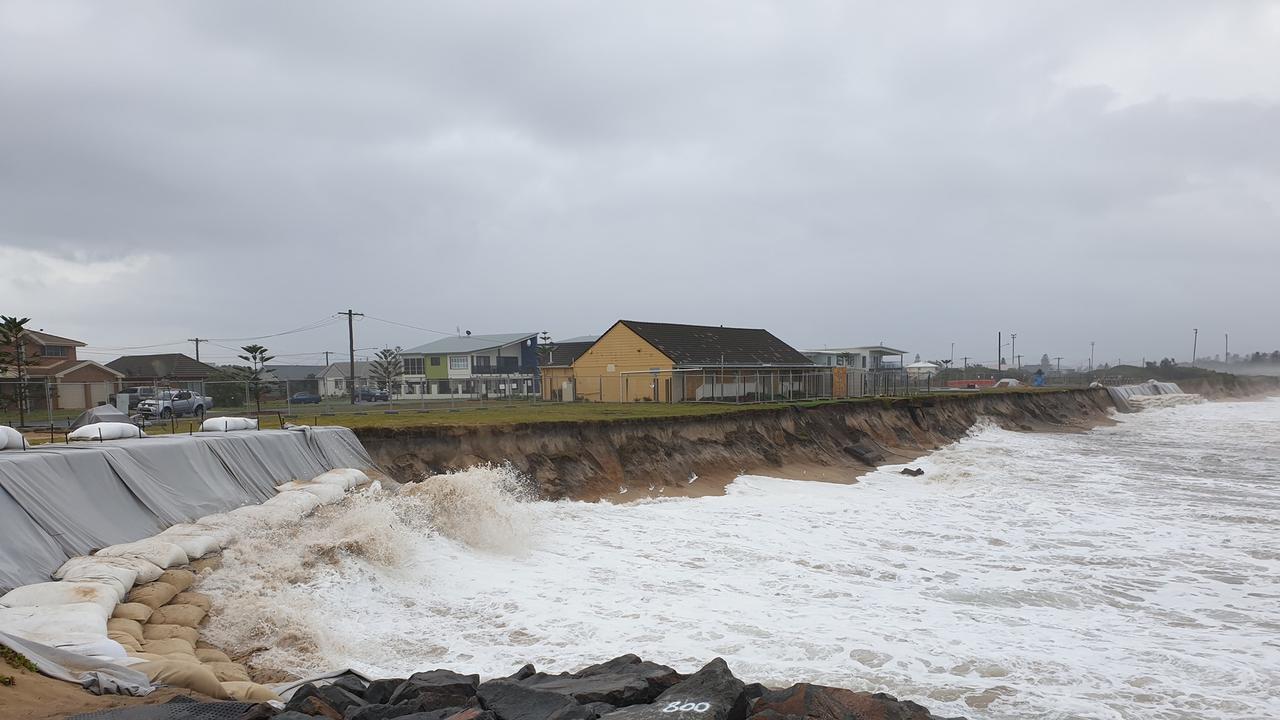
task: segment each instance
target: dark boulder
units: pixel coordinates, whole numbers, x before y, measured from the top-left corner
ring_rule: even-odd
[[[583,705],[584,709],[585,709],[597,717],[600,717],[610,713],[617,709],[615,706],[602,702],[591,702]]]
[[[284,710],[298,712],[302,712],[300,708],[302,704],[307,698],[317,696],[318,692],[317,686],[311,683],[307,683],[296,688],[293,694],[286,703]]]
[[[419,698],[425,695],[429,697],[421,709],[432,710],[450,706],[462,706],[467,704],[468,699],[475,695],[479,680],[479,675],[463,675],[447,670],[438,670],[416,673],[399,685],[386,702],[392,704]]]
[[[924,470],[920,468],[903,468],[900,472],[900,474],[905,475],[916,477],[920,476],[924,474]]]
[[[782,690],[767,691],[752,704],[752,718],[768,719],[807,720],[934,720],[927,708],[910,701],[900,701],[892,696],[882,693],[855,692],[850,690],[809,684],[798,684]]]
[[[363,696],[366,701],[371,704],[386,704],[399,686],[407,680],[403,678],[396,678],[394,679],[383,679],[371,681],[365,689]]]
[[[313,720],[312,716],[306,714],[298,711],[288,710],[273,715],[271,720]]]
[[[563,694],[571,697],[581,704],[602,703],[620,707],[653,702],[657,696],[680,681],[681,677],[673,668],[642,660],[634,655],[625,655],[609,661],[585,668],[577,672],[556,674],[536,673],[518,681],[524,686]]]
[[[340,687],[333,685],[325,685],[317,688],[316,694],[329,705],[345,715],[353,708],[360,708],[367,704],[362,698]]]
[[[534,675],[537,674],[537,670],[533,664],[526,664],[511,675],[506,678],[507,679],[515,681],[519,681]]]
[[[397,704],[371,704],[350,708],[345,716],[345,720],[389,720],[422,712],[414,699]]]
[[[626,707],[604,716],[605,720],[744,720],[747,714],[748,701],[744,683],[733,676],[723,659],[716,658],[696,673],[665,691],[651,704]]]
[[[594,720],[595,715],[567,695],[525,686],[506,679],[489,681],[480,685],[476,693],[482,708],[493,712],[499,720]]]
[[[348,673],[336,677],[331,679],[330,684],[340,688],[358,697],[363,697],[367,687],[368,682],[355,675]]]
[[[343,711],[336,709],[318,695],[314,695],[305,698],[298,706],[298,711],[310,716],[326,718],[329,720],[344,720],[344,715]]]

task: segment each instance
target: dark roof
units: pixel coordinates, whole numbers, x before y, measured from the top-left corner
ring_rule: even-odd
[[[584,342],[558,342],[540,346],[542,351],[539,361],[540,366],[569,366],[593,345],[595,341],[586,341]]]
[[[752,365],[793,365],[812,366],[812,362],[801,353],[782,341],[766,330],[644,322],[622,320],[619,321],[672,360],[677,366]]]
[[[86,344],[80,341],[50,334],[42,331],[31,330],[27,329],[24,333],[37,343],[41,345],[53,345],[57,346],[62,345],[84,347]]]
[[[125,356],[107,363],[107,366],[125,375],[126,378],[206,378],[216,373],[215,368],[180,353]]]

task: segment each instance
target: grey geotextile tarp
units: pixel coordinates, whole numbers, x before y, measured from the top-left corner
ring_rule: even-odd
[[[143,696],[150,694],[154,688],[147,676],[139,671],[104,660],[99,660],[4,633],[0,633],[0,643],[24,656],[34,664],[41,673],[53,678],[75,683],[97,695],[112,694]]]
[[[152,536],[166,527],[265,500],[274,494],[274,486],[296,479],[308,479],[336,467],[370,468],[373,464],[348,428],[314,428],[309,431],[271,430],[163,436],[114,441],[73,443],[68,446],[43,446],[28,450],[0,451],[0,592],[22,584],[46,581],[67,557],[90,554],[95,549]],[[335,456],[348,462],[331,464]]]
[[[0,591],[42,579],[33,575],[33,568],[57,568],[69,557],[47,532],[37,524],[17,502],[5,490],[0,489],[0,554]]]
[[[100,405],[85,410],[68,426],[67,433],[84,426],[101,422],[116,422],[131,423],[132,421],[128,415],[111,405]]]

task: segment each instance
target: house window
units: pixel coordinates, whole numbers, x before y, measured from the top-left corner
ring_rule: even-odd
[[[474,358],[474,363],[476,367],[486,368],[490,367],[491,358],[487,356],[478,356]]]
[[[441,362],[441,358],[438,356],[432,356],[430,359],[430,366],[440,366]]]
[[[409,375],[422,375],[424,372],[424,365],[423,358],[419,357],[408,357],[403,359],[404,367],[404,374]]]
[[[45,357],[68,357],[68,346],[44,346],[43,350],[41,354]]]
[[[449,370],[460,370],[464,371],[470,368],[468,356],[449,356]]]

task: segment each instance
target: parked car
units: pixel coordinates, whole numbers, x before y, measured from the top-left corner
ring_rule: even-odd
[[[113,394],[109,396],[109,404],[116,405],[116,401],[117,395],[128,395],[128,409],[133,410],[144,400],[152,398],[156,395],[157,389],[153,387],[139,387],[125,387],[117,394]]]
[[[185,415],[200,415],[213,408],[214,403],[211,397],[201,395],[185,390],[162,390],[150,399],[144,400],[138,404],[137,411],[145,417],[150,418],[168,418],[172,416],[181,417]]]
[[[389,393],[385,390],[374,388],[362,387],[356,389],[356,400],[367,402],[387,402],[390,398]]]
[[[321,396],[315,393],[302,391],[294,394],[289,400],[291,404],[319,404],[322,400]]]

